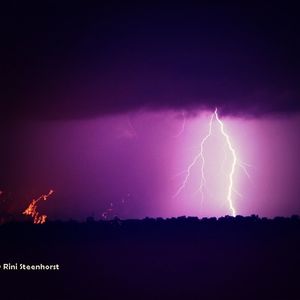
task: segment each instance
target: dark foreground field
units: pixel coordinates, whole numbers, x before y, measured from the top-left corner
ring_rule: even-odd
[[[84,223],[68,222],[49,222],[43,225],[35,225],[28,223],[9,223],[0,226],[0,263],[47,264],[60,265],[60,270],[46,271],[0,270],[0,299],[152,299],[300,299],[300,220],[297,216],[290,218],[277,218],[273,220],[261,219],[254,217],[243,217],[199,220],[195,218],[155,219],[97,222],[90,220]]]

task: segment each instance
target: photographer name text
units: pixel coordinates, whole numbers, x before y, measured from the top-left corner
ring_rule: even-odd
[[[33,264],[15,263],[4,263],[0,264],[0,271],[45,271],[56,271],[60,270],[60,265],[58,264]]]

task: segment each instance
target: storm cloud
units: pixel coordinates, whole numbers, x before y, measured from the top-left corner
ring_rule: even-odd
[[[258,2],[227,5],[212,1],[202,4],[176,3],[155,5],[147,2],[126,4],[114,1],[104,5],[90,0],[79,2],[43,1],[43,6],[37,2],[16,1],[2,11],[3,37],[1,55],[3,70],[4,100],[1,111],[2,118],[17,119],[83,119],[141,109],[157,110],[161,109],[188,110],[219,107],[222,114],[232,115],[255,116],[278,114],[291,114],[300,110],[299,69],[299,24],[296,13],[297,9],[287,2],[279,6]]]

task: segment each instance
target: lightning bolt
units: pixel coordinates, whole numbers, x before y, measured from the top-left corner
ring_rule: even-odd
[[[186,171],[183,172],[187,174],[186,175],[181,185],[173,197],[177,197],[185,187],[187,183],[191,173],[191,171],[193,167],[199,160],[200,158],[202,161],[201,174],[201,178],[200,187],[199,189],[203,196],[203,188],[206,178],[205,180],[204,171],[204,167],[205,159],[203,153],[204,143],[205,145],[206,140],[210,137],[212,129],[212,123],[214,116],[213,114],[210,119],[209,125],[209,129],[208,133],[203,139],[200,146],[200,151],[194,158],[192,162],[188,167]]]
[[[182,191],[186,186],[191,175],[191,171],[197,162],[201,161],[201,174],[200,187],[196,192],[200,191],[202,202],[204,197],[204,189],[206,181],[204,169],[205,165],[204,147],[206,142],[212,134],[212,126],[214,118],[219,125],[221,134],[224,136],[226,143],[227,147],[231,153],[232,159],[230,170],[228,174],[228,182],[229,180],[227,191],[226,199],[228,203],[232,216],[236,216],[236,210],[234,206],[232,193],[237,191],[234,188],[234,176],[237,166],[239,166],[243,169],[247,176],[250,176],[245,167],[246,166],[250,166],[244,163],[240,163],[237,158],[236,152],[232,145],[231,140],[229,136],[226,132],[223,123],[219,117],[217,107],[212,114],[209,121],[209,127],[207,135],[202,139],[200,146],[200,150],[198,154],[197,154],[184,172],[186,174],[182,183],[173,197],[177,197]]]
[[[237,158],[236,153],[233,147],[232,146],[229,136],[225,131],[223,122],[220,120],[217,112],[217,108],[216,107],[214,114],[216,119],[220,125],[221,132],[225,138],[229,149],[232,155],[233,160],[232,161],[231,169],[229,175],[229,183],[227,196],[227,200],[229,204],[229,206],[233,216],[236,216],[236,210],[233,204],[232,194],[233,190],[233,177],[237,163]]]
[[[55,192],[51,189],[48,194],[44,194],[39,197],[40,198],[35,199],[34,198],[26,209],[22,214],[25,215],[31,216],[33,219],[34,224],[42,224],[46,222],[47,216],[48,215],[40,215],[40,214],[37,210],[37,206],[38,202],[42,200],[46,201],[50,195],[51,195]]]
[[[174,134],[174,138],[176,138],[180,137],[183,133],[185,129],[186,119],[185,115],[185,111],[182,111],[181,116],[182,114],[182,119],[183,119],[181,128],[179,132],[175,135]]]

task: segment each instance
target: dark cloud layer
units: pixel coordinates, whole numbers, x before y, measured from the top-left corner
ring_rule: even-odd
[[[297,8],[286,2],[279,6],[272,3],[224,4],[210,1],[200,5],[190,4],[186,2],[169,4],[137,3],[126,4],[113,1],[108,4],[89,1],[46,1],[31,3],[20,1],[12,1],[10,7],[2,11],[3,46],[1,52],[4,92],[1,113],[7,118],[31,118],[52,119],[85,118],[143,108],[160,109],[220,107],[225,114],[262,115],[274,113],[287,114],[300,110],[299,71],[300,36]]]

